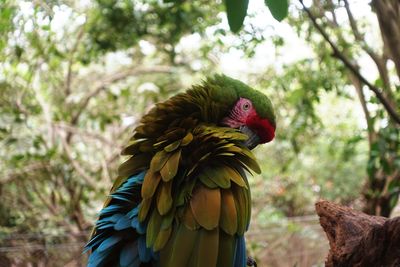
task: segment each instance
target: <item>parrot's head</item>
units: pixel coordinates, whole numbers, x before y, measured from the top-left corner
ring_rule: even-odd
[[[210,91],[213,102],[219,105],[226,112],[221,112],[222,116],[218,119],[218,123],[224,126],[238,129],[249,137],[245,143],[246,146],[251,149],[255,147],[259,144],[270,142],[275,136],[275,131],[276,125],[274,112],[271,102],[268,97],[259,91],[252,88],[238,80],[222,75],[216,75],[207,79],[206,83]]]

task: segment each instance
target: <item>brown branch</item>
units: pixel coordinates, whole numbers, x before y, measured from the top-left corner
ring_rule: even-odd
[[[326,267],[341,266],[399,266],[400,262],[400,217],[390,219],[377,216],[372,216],[326,201],[322,200],[316,203],[316,210],[320,218],[320,223],[329,239],[330,249],[326,262]]]
[[[39,199],[53,215],[57,216],[60,215],[59,206],[52,205],[47,199],[47,198],[43,196],[36,186],[33,181],[31,184],[33,190],[28,192],[28,190],[27,186],[23,185],[19,186],[20,189],[21,187],[23,191],[24,189],[24,195],[29,195],[32,191],[36,194]],[[58,222],[59,224],[67,229],[72,233],[76,233],[77,232],[75,228],[65,220],[62,220]]]
[[[109,140],[103,136],[99,134],[75,127],[74,126],[63,123],[53,123],[53,127],[57,128],[58,129],[66,131],[68,133],[77,134],[81,136],[85,136],[99,141],[108,146],[112,147],[116,147],[117,145],[115,141]]]
[[[325,31],[318,23],[316,19],[308,8],[304,5],[303,0],[299,0],[299,1],[303,7],[304,12],[305,11],[315,27],[325,40],[331,47],[334,53],[334,56],[341,60],[348,69],[363,83],[372,91],[374,92],[376,96],[385,108],[388,113],[393,120],[398,124],[400,124],[400,116],[381,92],[379,88],[370,83],[358,70],[346,57],[338,48],[333,42]]]
[[[75,53],[78,48],[78,45],[82,42],[80,42],[82,38],[85,31],[84,30],[84,25],[82,25],[81,29],[80,29],[76,40],[75,41],[73,48],[71,49],[69,58],[68,62],[68,66],[65,84],[65,94],[66,96],[70,95],[71,91],[72,72],[72,68],[74,56]]]
[[[350,80],[352,81],[353,85],[355,88],[361,104],[366,121],[367,125],[368,133],[368,138],[370,149],[375,138],[376,133],[375,133],[373,125],[371,121],[371,117],[367,105],[365,98],[361,81],[352,73],[350,71],[349,76]]]
[[[400,32],[399,28],[400,20],[400,2],[395,0],[393,1],[372,0],[371,4],[377,16],[384,45],[386,51],[389,56],[394,63],[398,75],[400,78],[400,48],[399,44],[400,40]]]
[[[378,69],[380,75],[382,79],[384,89],[387,91],[391,90],[390,89],[390,81],[388,76],[388,72],[386,66],[386,62],[387,60],[384,56],[380,56],[376,53],[373,50],[370,46],[368,46],[358,28],[358,26],[351,11],[350,6],[348,2],[348,0],[343,0],[352,31],[355,38],[360,44],[362,49],[366,52],[375,63]]]
[[[41,201],[48,209],[53,215],[58,215],[59,213],[59,212],[56,206],[54,206],[49,200],[48,202],[48,198],[42,195],[41,191],[37,188],[36,184],[34,182],[30,184],[33,190]]]
[[[348,18],[349,18],[350,25],[354,36],[356,40],[362,42],[364,46],[365,43],[363,37],[359,31],[358,28],[357,24],[351,11],[349,4],[347,0],[343,0]],[[370,50],[369,48],[368,46],[368,50]]]
[[[0,179],[0,185],[5,184],[11,182],[19,177],[24,175],[35,171],[47,169],[50,165],[49,162],[38,162],[34,163],[18,169],[19,170],[13,171],[12,171],[1,176],[6,177],[2,179]]]

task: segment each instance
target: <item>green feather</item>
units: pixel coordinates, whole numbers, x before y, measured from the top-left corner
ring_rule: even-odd
[[[153,211],[151,215],[147,226],[146,235],[146,246],[150,248],[150,246],[151,248],[156,240],[156,239],[159,234],[161,225],[161,216],[158,212],[157,209],[153,209]]]
[[[160,214],[165,216],[172,207],[172,204],[173,200],[171,194],[172,181],[167,181],[169,182],[163,182],[160,186],[160,190],[158,191],[157,204],[157,208]]]
[[[209,176],[203,172],[204,173],[201,173],[198,177],[203,184],[210,188],[216,188],[219,186],[210,178],[209,177]]]
[[[181,146],[187,146],[193,139],[193,134],[189,132],[190,133],[186,133],[188,134],[182,139]]]
[[[160,267],[188,267],[188,262],[191,257],[193,249],[196,243],[198,236],[198,231],[193,231],[186,228],[183,224],[179,224],[176,228],[172,233],[170,238],[165,247],[160,253]]]
[[[209,267],[216,266],[217,262],[218,255],[219,239],[219,228],[214,228],[216,229],[210,230],[202,229],[198,230],[199,234],[197,245],[193,252],[191,260],[187,266],[194,267]]]
[[[160,173],[162,177],[163,181],[167,182],[174,178],[177,173],[181,156],[181,150],[177,150],[179,151],[174,152],[168,159],[163,167],[161,168]]]
[[[237,231],[237,213],[236,209],[235,202],[232,192],[229,190],[221,190],[221,212],[220,227],[227,233],[231,235],[235,234]]]
[[[235,257],[235,237],[231,235],[227,234],[222,231],[220,231],[219,240],[218,257],[218,261],[216,265],[217,266],[233,266],[233,262]]]
[[[172,228],[170,227],[166,228],[168,229],[162,229],[160,230],[158,235],[154,243],[153,249],[155,250],[153,251],[158,251],[164,247],[168,240],[170,236]]]
[[[207,176],[207,177],[221,188],[229,188],[231,185],[230,180],[230,176],[228,172],[226,171],[227,167],[221,166],[217,166],[219,167],[214,167],[205,169],[204,172]]]
[[[237,225],[238,229],[237,232],[239,235],[243,235],[246,230],[248,222],[250,221],[249,213],[248,208],[249,210],[249,205],[247,205],[248,197],[246,196],[246,192],[244,191],[248,190],[241,187],[234,186],[236,187],[233,187],[233,195],[237,212]]]
[[[182,141],[180,140],[178,140],[166,146],[164,149],[166,152],[172,152],[178,148],[181,144]]]
[[[161,170],[168,160],[171,155],[171,154],[163,150],[162,150],[158,152],[157,152],[151,160],[150,166],[150,170],[155,173],[156,172]]]
[[[158,173],[154,173],[150,171],[147,171],[146,175],[145,175],[141,190],[141,196],[146,199],[151,198],[154,194],[158,186],[161,179],[161,175],[157,172]]]
[[[118,170],[118,173],[120,177],[126,177],[126,178],[138,171],[144,169],[148,166],[151,155],[149,154],[140,154],[130,157],[128,160],[121,164]]]

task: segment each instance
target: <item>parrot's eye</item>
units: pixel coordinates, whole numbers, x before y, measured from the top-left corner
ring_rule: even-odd
[[[250,108],[250,103],[245,103],[242,105],[242,109],[245,111],[249,110]]]

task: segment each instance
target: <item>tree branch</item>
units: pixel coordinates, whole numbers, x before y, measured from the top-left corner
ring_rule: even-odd
[[[351,11],[350,6],[348,2],[348,0],[343,0],[352,31],[355,38],[360,44],[362,48],[370,57],[375,63],[378,69],[380,75],[382,79],[384,89],[390,94],[391,93],[390,88],[390,81],[388,76],[388,72],[386,66],[386,61],[387,61],[384,56],[380,56],[369,46],[368,46],[358,28],[358,26]]]
[[[78,33],[78,35],[74,44],[73,48],[71,49],[68,62],[68,66],[65,84],[65,95],[68,96],[71,92],[72,71],[72,67],[73,63],[74,55],[77,49],[78,49],[78,45],[79,45],[85,31],[84,30],[84,25],[82,25]]]
[[[60,138],[65,152],[67,156],[73,167],[77,172],[85,181],[87,184],[88,185],[93,188],[96,188],[96,183],[94,179],[92,179],[92,177],[87,174],[87,170],[86,172],[73,157],[71,148],[64,137],[60,134]]]
[[[393,1],[372,0],[371,5],[374,9],[377,16],[384,46],[387,50],[389,56],[394,63],[398,75],[400,78],[400,48],[399,44],[400,40],[400,32],[399,28],[400,20],[400,2],[395,0]]]
[[[376,96],[385,108],[388,113],[393,120],[398,124],[400,124],[400,116],[380,91],[380,90],[368,81],[358,70],[346,57],[338,48],[333,42],[325,31],[318,23],[316,19],[308,8],[304,5],[303,0],[299,0],[299,1],[303,7],[304,12],[305,11],[315,27],[325,40],[331,47],[334,53],[334,56],[341,60],[348,69],[363,83],[372,91],[374,92]]]
[[[103,136],[99,134],[75,127],[74,126],[63,123],[52,123],[54,128],[63,130],[68,133],[82,135],[99,141],[105,145],[115,148],[116,147],[118,147],[118,145],[115,141],[109,140]]]
[[[370,113],[368,109],[363,90],[362,83],[354,74],[350,72],[349,75],[350,80],[352,81],[353,85],[355,88],[361,104],[363,110],[367,125],[368,133],[368,138],[370,149],[375,138],[376,133],[374,130],[373,123],[372,125]]]
[[[20,168],[14,172],[13,171],[5,174],[6,175],[2,175],[3,177],[5,176],[5,178],[0,180],[0,185],[8,183],[17,178],[28,173],[34,172],[35,171],[47,169],[50,166],[48,162],[35,162],[35,163],[28,165],[22,168]]]
[[[400,246],[400,217],[390,218],[392,219],[376,216],[372,216],[323,200],[316,202],[316,211],[320,218],[320,223],[329,239],[330,251],[325,263],[326,267],[341,266],[399,266],[400,260],[399,256]]]

